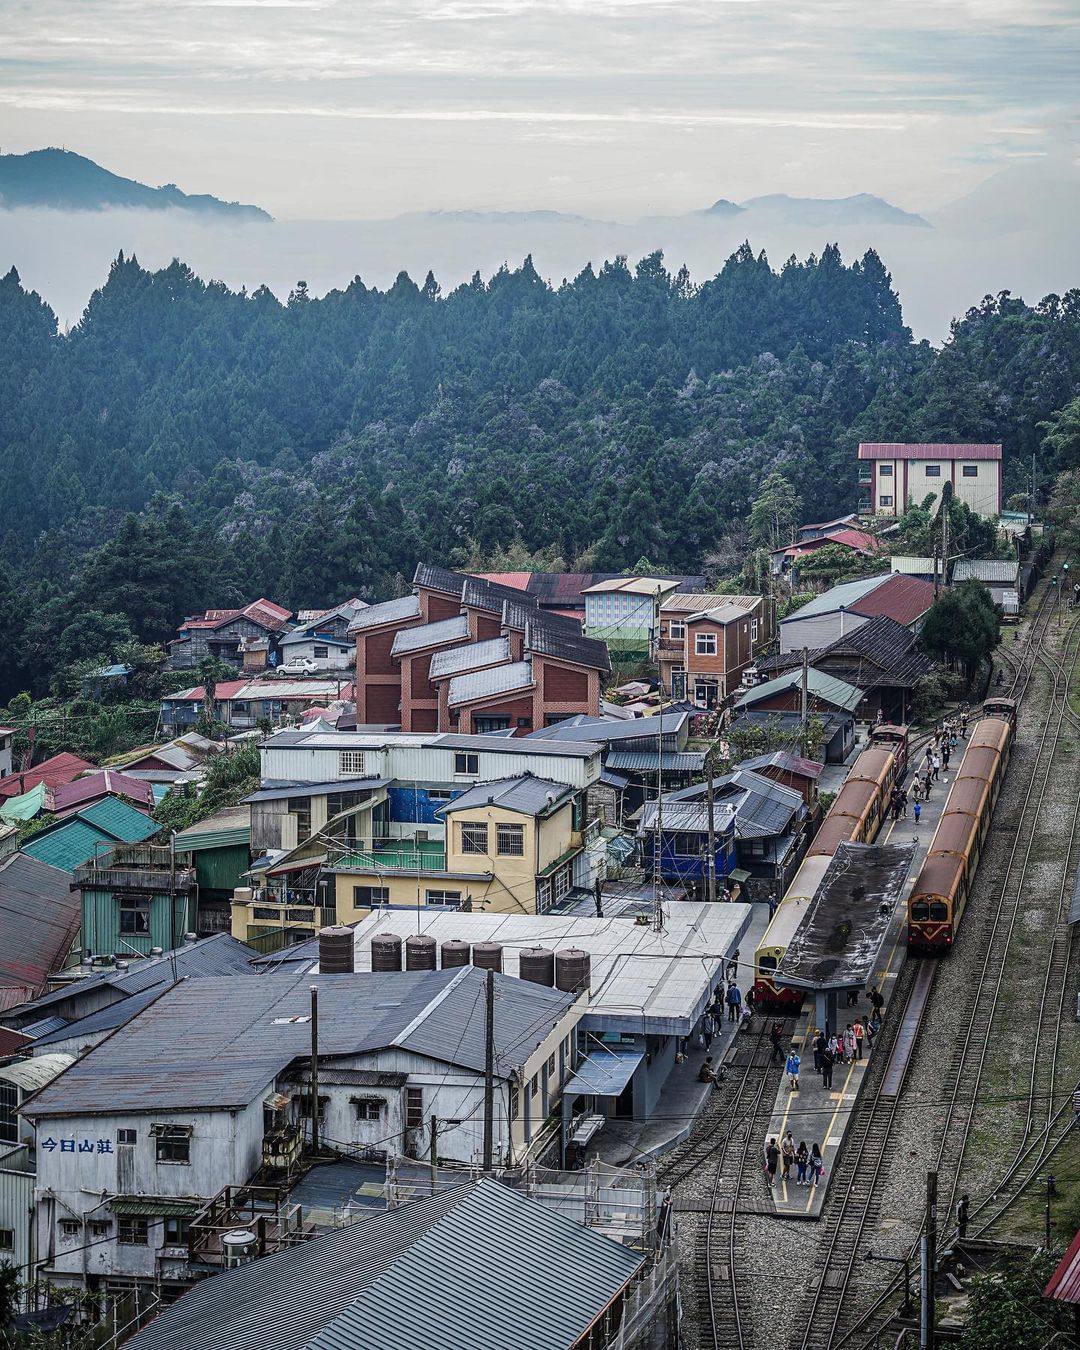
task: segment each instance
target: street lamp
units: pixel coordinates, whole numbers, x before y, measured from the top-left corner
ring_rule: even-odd
[[[904,1300],[901,1312],[901,1316],[908,1317],[912,1314],[910,1257],[898,1257],[875,1253],[872,1249],[867,1249],[864,1254],[867,1261],[879,1261],[901,1265],[904,1271]]]

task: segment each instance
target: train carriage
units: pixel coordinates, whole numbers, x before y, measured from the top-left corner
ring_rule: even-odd
[[[778,987],[773,976],[790,940],[815,895],[831,859],[830,855],[806,856],[755,952],[755,978],[753,986],[754,998],[758,1005],[785,1009],[799,1007],[805,991]]]
[[[1008,723],[1011,734],[1016,732],[1018,704],[1016,699],[1002,696],[989,698],[983,704],[983,719],[999,719]]]

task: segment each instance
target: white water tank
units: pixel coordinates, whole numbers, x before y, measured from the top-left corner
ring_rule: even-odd
[[[255,1234],[247,1230],[236,1229],[228,1232],[223,1235],[221,1240],[227,1269],[239,1265],[253,1259],[256,1240]]]

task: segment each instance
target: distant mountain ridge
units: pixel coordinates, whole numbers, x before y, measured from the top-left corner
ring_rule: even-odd
[[[208,194],[188,195],[172,183],[155,188],[112,173],[84,156],[62,149],[49,148],[21,154],[0,154],[0,209],[34,208],[92,211],[121,208],[151,210],[177,209],[218,218],[229,217],[243,221],[272,221],[270,214],[256,206],[224,201]]]

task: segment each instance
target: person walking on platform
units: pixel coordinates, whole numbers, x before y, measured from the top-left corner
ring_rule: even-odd
[[[920,801],[916,799],[913,809],[914,821],[916,825],[918,825],[921,817],[922,805]]]
[[[880,1023],[884,1012],[885,1002],[884,998],[877,987],[874,987],[869,994],[871,1004]]]
[[[812,1044],[814,1059],[814,1066],[815,1072],[820,1073],[822,1069],[822,1057],[826,1042],[824,1034],[819,1028],[815,1034]]]
[[[943,771],[947,773],[949,768],[949,763],[951,751],[948,743],[946,743],[941,752],[941,761]]]
[[[765,1170],[770,1187],[775,1186],[776,1174],[780,1156],[775,1137],[771,1137],[764,1150],[765,1162]]]
[[[939,777],[941,766],[941,753],[935,752],[932,762],[932,777],[934,781],[937,781]]]
[[[705,1049],[709,1052],[716,1032],[716,1025],[711,1013],[707,1010],[703,1016],[702,1021],[702,1034],[704,1041]]]
[[[961,712],[960,727],[961,737],[965,740],[967,739],[968,723],[968,715],[967,711]]]
[[[911,786],[911,795],[915,803],[920,803],[922,794],[922,784],[920,776],[916,773]]]
[[[783,1029],[783,1024],[778,1021],[774,1022],[770,1032],[770,1037],[772,1048],[771,1062],[775,1063],[781,1056]]]
[[[809,1151],[806,1142],[801,1140],[798,1145],[795,1155],[795,1161],[797,1173],[797,1185],[804,1187],[807,1183],[807,1169],[809,1161]]]
[[[785,1183],[789,1180],[790,1170],[795,1158],[795,1143],[790,1128],[783,1137],[781,1144],[781,1177]]]
[[[728,1022],[737,1023],[740,1019],[741,1012],[742,996],[737,984],[733,982],[727,988],[726,1001],[728,1009]]]
[[[856,1053],[856,1043],[854,1031],[852,1025],[849,1023],[845,1030],[844,1037],[844,1062],[846,1066],[854,1061]]]
[[[815,1142],[811,1147],[809,1159],[809,1170],[812,1178],[810,1184],[816,1188],[824,1171],[824,1165],[822,1155],[818,1144]]]
[[[825,1089],[831,1089],[833,1066],[835,1061],[835,1057],[831,1041],[822,1052],[822,1084]]]
[[[863,1056],[863,1040],[865,1034],[862,1019],[858,1017],[853,1026],[853,1030],[855,1038],[855,1055],[858,1060],[862,1060]]]
[[[789,1079],[789,1090],[793,1092],[798,1091],[799,1085],[799,1075],[801,1063],[801,1059],[798,1053],[792,1048],[787,1059],[786,1065],[786,1069]]]

